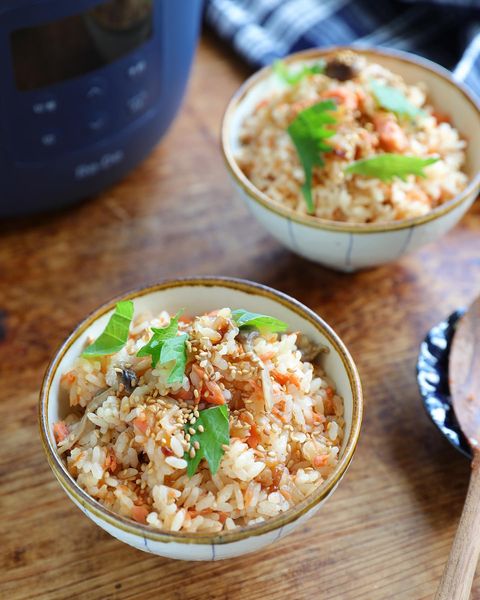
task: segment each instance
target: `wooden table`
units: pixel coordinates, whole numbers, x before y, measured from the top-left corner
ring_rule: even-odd
[[[415,380],[415,364],[418,346],[427,329],[458,306],[470,302],[480,290],[480,208],[478,204],[449,236],[392,265],[352,275],[339,274],[299,259],[274,241],[252,218],[233,193],[219,150],[219,122],[227,100],[248,72],[225,48],[206,36],[200,47],[186,101],[171,131],[150,157],[128,178],[99,197],[60,214],[3,224],[0,242],[0,302],[3,336],[0,346],[0,549],[0,598],[40,598],[230,600],[313,599],[344,600],[431,599],[446,559],[467,488],[469,465],[434,429],[423,412]],[[359,366],[365,390],[366,412],[361,440],[351,469],[331,500],[310,522],[285,539],[259,554],[217,563],[191,563],[163,559],[137,551],[111,538],[82,515],[65,496],[50,471],[40,446],[36,417],[38,392],[43,372],[56,347],[80,319],[108,298],[162,278],[198,274],[220,274],[260,281],[293,295],[323,316],[343,337]],[[480,600],[480,579],[477,575],[473,596]]]

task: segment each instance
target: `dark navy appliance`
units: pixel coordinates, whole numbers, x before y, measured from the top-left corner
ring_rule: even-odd
[[[182,99],[196,43],[201,13],[201,0],[2,0],[0,10],[0,216],[36,212],[65,205],[98,192],[121,177],[145,157],[171,123]]]

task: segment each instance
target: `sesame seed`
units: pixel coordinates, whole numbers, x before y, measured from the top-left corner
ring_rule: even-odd
[[[200,394],[199,395],[199,391],[196,389],[194,389],[194,397],[198,399]]]
[[[191,438],[190,434],[188,432],[186,435],[185,433],[185,438],[187,442],[189,442]]]
[[[194,458],[196,454],[195,448],[191,448],[189,452],[189,456],[192,458]]]
[[[194,441],[193,445],[196,450],[198,450],[200,448],[200,444],[198,440]]]
[[[191,435],[195,435],[196,432],[194,428],[192,427],[191,426],[188,430],[189,434]]]
[[[201,433],[205,432],[204,431],[204,426],[200,424],[198,427],[198,431]]]
[[[276,457],[276,453],[275,452],[271,450],[272,451],[268,451],[267,455],[270,457]]]

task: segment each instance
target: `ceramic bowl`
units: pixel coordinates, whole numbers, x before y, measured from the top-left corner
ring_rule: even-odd
[[[464,313],[465,309],[458,309],[447,318],[430,329],[421,345],[417,363],[417,381],[424,407],[429,417],[440,432],[450,443],[456,449],[471,460],[473,459],[471,448],[458,423],[453,407],[449,384],[449,358],[452,342],[455,332],[457,323]]]
[[[52,427],[55,422],[65,417],[69,410],[67,399],[60,393],[60,376],[69,369],[84,347],[87,337],[99,335],[112,313],[118,298],[104,305],[87,317],[73,332],[58,350],[45,375],[40,396],[39,417],[42,442],[50,465],[56,478],[67,495],[84,514],[114,537],[138,549],[171,558],[190,560],[212,560],[228,558],[255,551],[285,536],[315,513],[332,493],[345,473],[354,453],[360,429],[362,416],[362,390],[356,367],[347,349],[334,331],[316,314],[295,300],[284,294],[261,285],[239,280],[218,278],[196,278],[168,281],[129,293],[121,299],[133,299],[137,311],[165,309],[174,312],[183,306],[191,313],[203,313],[222,306],[240,307],[253,311],[272,315],[287,322],[292,330],[299,330],[307,334],[314,341],[330,348],[324,359],[324,367],[336,383],[338,391],[344,397],[346,428],[344,441],[337,466],[331,476],[310,496],[301,503],[280,515],[264,522],[222,534],[201,534],[164,532],[155,530],[109,511],[80,488],[68,472],[56,449]]]
[[[244,120],[258,102],[270,93],[284,86],[267,66],[248,79],[233,96],[226,110],[222,124],[221,141],[225,161],[238,193],[262,225],[283,244],[296,253],[306,258],[338,270],[349,272],[386,263],[439,238],[456,224],[475,200],[480,186],[480,116],[478,100],[463,86],[454,80],[448,71],[432,62],[411,54],[395,51],[351,48],[356,52],[402,76],[409,83],[425,82],[428,88],[430,101],[444,113],[450,115],[454,125],[468,142],[465,170],[470,181],[466,189],[454,198],[423,216],[389,223],[361,224],[337,222],[299,214],[274,202],[252,184],[239,168],[235,158],[239,148],[239,131]],[[312,49],[291,55],[284,60],[289,64],[313,62],[341,48]]]

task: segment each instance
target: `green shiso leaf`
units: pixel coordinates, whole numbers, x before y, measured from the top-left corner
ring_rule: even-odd
[[[183,333],[174,337],[164,341],[161,350],[159,363],[163,365],[173,361],[173,366],[168,376],[167,383],[171,384],[177,382],[182,382],[185,371],[185,368],[187,360],[186,343],[188,337],[187,333]]]
[[[305,174],[305,181],[302,187],[302,192],[306,202],[308,213],[313,214],[314,208],[311,190],[313,167],[324,165],[323,154],[333,149],[325,140],[335,135],[335,131],[325,126],[335,124],[336,120],[329,112],[336,110],[337,106],[333,100],[327,100],[316,104],[300,112],[288,127],[288,132],[294,144]]]
[[[114,314],[110,318],[104,330],[96,340],[83,351],[82,356],[89,358],[113,354],[121,350],[125,345],[128,339],[129,330],[134,310],[133,302],[129,300],[123,301],[117,303]]]
[[[250,312],[243,309],[237,309],[232,311],[232,317],[238,327],[241,328],[250,327],[258,329],[262,333],[270,333],[286,331],[288,327],[286,323],[273,317],[261,314]]]
[[[283,82],[289,85],[295,85],[308,76],[324,73],[325,69],[325,63],[321,61],[311,65],[303,65],[300,69],[290,68],[282,60],[278,60],[273,63],[273,71]]]
[[[412,104],[400,90],[387,85],[382,84],[375,80],[370,82],[370,87],[377,102],[381,107],[400,116],[406,116],[413,118],[424,114],[422,110]]]
[[[187,451],[183,457],[188,462],[187,470],[187,474],[190,478],[195,474],[202,459],[206,459],[210,470],[213,475],[217,473],[221,460],[224,454],[223,445],[229,445],[230,440],[229,429],[229,412],[227,404],[200,411],[199,416],[194,424],[189,424],[185,425],[185,430],[188,434],[191,427],[195,430],[195,434],[190,437],[191,448],[197,440],[199,444],[199,448],[192,459]],[[201,424],[204,430],[203,432],[198,431]]]
[[[160,328],[152,328],[153,335],[149,342],[140,349],[136,355],[140,357],[150,355],[152,360],[152,368],[158,364],[165,365],[173,362],[167,381],[169,383],[182,382],[187,360],[186,343],[189,336],[185,333],[178,335],[178,321],[182,311],[179,311],[170,321],[166,327]]]
[[[368,158],[356,161],[350,164],[345,170],[346,173],[361,175],[366,177],[377,178],[383,181],[390,181],[396,177],[405,182],[407,175],[416,175],[414,176],[425,178],[424,168],[437,162],[440,158],[425,158],[389,153],[385,153]]]

